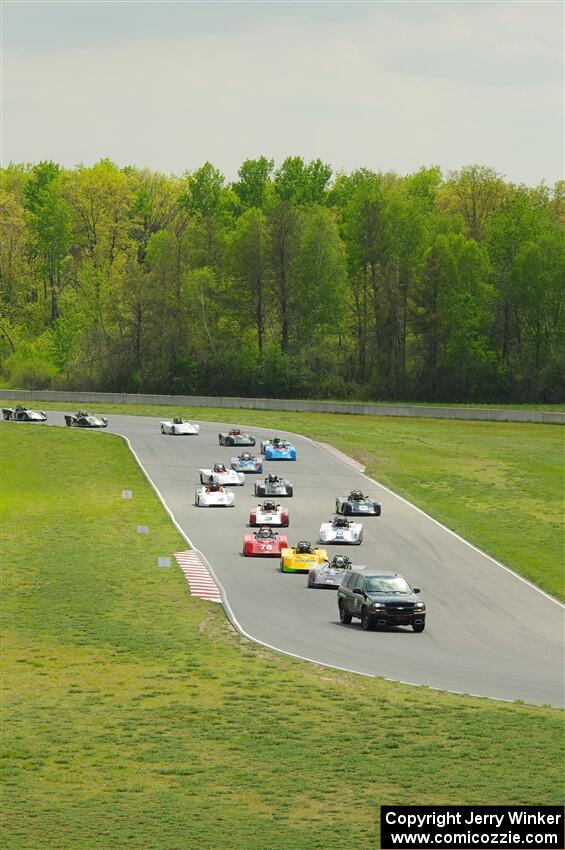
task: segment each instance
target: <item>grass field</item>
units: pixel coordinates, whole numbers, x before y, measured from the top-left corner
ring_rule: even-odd
[[[330,671],[280,656],[241,639],[228,625],[219,606],[191,599],[179,569],[157,569],[156,557],[185,547],[121,440],[107,435],[36,427],[1,425],[2,448],[4,689],[2,706],[4,755],[3,846],[13,850],[340,850],[351,844],[360,850],[378,848],[378,806],[382,803],[558,804],[562,801],[563,715],[557,710],[468,698]],[[136,535],[136,524],[149,525],[149,536]],[[120,499],[123,488],[134,490],[131,502]]]
[[[364,463],[368,474],[414,503],[479,547],[559,598],[565,600],[565,579],[563,547],[563,428],[559,426],[481,421],[460,421],[240,410],[221,410],[209,408],[179,408],[136,405],[87,405],[93,411],[162,417],[175,415],[294,431],[334,445]],[[69,405],[46,404],[45,409],[69,410]]]

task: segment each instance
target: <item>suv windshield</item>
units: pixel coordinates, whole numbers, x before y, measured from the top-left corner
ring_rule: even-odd
[[[366,592],[373,593],[406,594],[413,593],[405,579],[400,576],[377,576],[366,578]]]

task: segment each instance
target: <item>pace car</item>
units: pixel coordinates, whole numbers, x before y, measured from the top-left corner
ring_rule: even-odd
[[[255,446],[256,442],[255,436],[244,433],[241,430],[233,428],[228,433],[219,433],[219,444],[226,446]]]
[[[359,490],[354,490],[346,497],[336,497],[336,513],[344,515],[363,515],[368,516],[372,515],[377,516],[381,516],[381,504],[365,495]]]
[[[210,469],[199,469],[201,484],[208,484],[213,483],[221,485],[225,485],[240,486],[244,484],[245,478],[244,474],[231,469],[226,468],[225,464],[221,463],[217,463]]]
[[[256,482],[254,489],[255,495],[259,497],[280,497],[284,496],[293,497],[293,486],[290,481],[280,478],[275,474],[270,473],[265,478],[263,482]]]
[[[263,459],[259,456],[254,456],[249,452],[244,452],[236,457],[231,458],[230,466],[235,471],[243,473],[256,473],[258,474],[263,472]]]
[[[281,572],[286,573],[309,573],[310,569],[317,565],[328,561],[327,550],[320,548],[313,548],[311,544],[307,541],[299,541],[295,547],[285,548],[281,550]]]
[[[18,405],[14,408],[2,408],[3,420],[23,421],[30,422],[42,422],[47,420],[47,415],[45,412],[28,409],[22,405]]]
[[[90,414],[84,411],[78,411],[77,413],[64,415],[66,426],[70,427],[99,428],[106,428],[108,424],[106,417]]]
[[[286,536],[282,535],[268,527],[264,527],[252,533],[245,534],[244,538],[243,551],[244,556],[280,557],[282,549],[288,548],[288,541]]]
[[[343,579],[338,588],[337,597],[340,622],[344,624],[350,624],[353,617],[359,618],[363,629],[370,630],[376,626],[398,626],[411,625],[414,632],[423,632],[425,628],[426,614],[426,604],[418,599],[419,589],[410,585],[402,575],[388,571],[354,567]]]
[[[197,489],[195,493],[195,505],[198,507],[233,507],[235,504],[235,494],[216,483],[210,483]]]
[[[177,417],[170,420],[165,420],[161,421],[161,433],[169,435],[199,435],[199,426],[179,417]]]
[[[363,527],[361,523],[351,521],[343,516],[336,516],[331,520],[321,524],[319,538],[321,543],[330,544],[347,544],[360,545],[363,539]]]
[[[257,507],[250,511],[249,524],[252,526],[267,526],[289,527],[289,513],[288,508],[284,508],[274,502],[266,499],[262,504],[258,504]]]
[[[265,456],[265,460],[296,460],[296,447],[291,443],[278,437],[275,437],[269,440],[262,441],[261,446],[261,451]]]
[[[331,562],[328,562],[311,568],[308,574],[308,588],[324,588],[337,589],[347,572],[353,568],[352,563],[350,558],[344,555],[336,555]]]

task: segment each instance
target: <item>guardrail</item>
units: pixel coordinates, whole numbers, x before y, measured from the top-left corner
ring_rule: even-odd
[[[519,409],[466,408],[344,402],[255,398],[159,395],[115,393],[80,392],[31,390],[0,390],[0,398],[31,402],[43,401],[68,402],[76,406],[90,403],[147,404],[182,407],[208,407],[229,409],[234,408],[281,411],[334,413],[362,415],[431,418],[448,419],[529,422],[548,424],[565,424],[565,412]]]

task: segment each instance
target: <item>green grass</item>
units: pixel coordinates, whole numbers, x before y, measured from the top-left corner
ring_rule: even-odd
[[[182,415],[193,418],[294,431],[331,444],[361,461],[366,467],[367,473],[409,500],[479,547],[560,599],[565,599],[563,543],[563,431],[562,427],[525,423],[399,418],[310,413],[165,407],[138,405],[93,405],[87,407],[99,412],[162,416]],[[69,410],[69,404],[44,404],[46,409]]]
[[[2,451],[4,688],[2,705],[4,758],[3,847],[14,850],[343,850],[351,842],[360,850],[377,848],[378,808],[381,803],[559,804],[562,797],[562,711],[462,697],[332,671],[280,656],[240,638],[226,622],[220,607],[192,599],[179,569],[157,569],[156,558],[185,546],[120,439],[99,433],[0,425]],[[136,524],[149,525],[149,536],[136,535]],[[339,735],[328,735],[327,720],[342,730]],[[134,490],[131,502],[120,499],[124,488]]]

